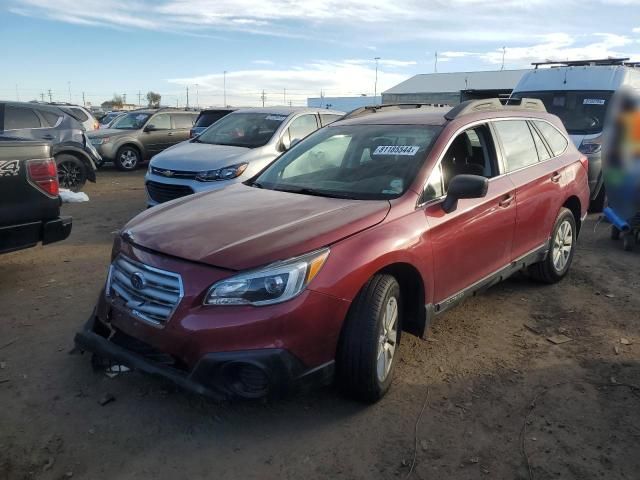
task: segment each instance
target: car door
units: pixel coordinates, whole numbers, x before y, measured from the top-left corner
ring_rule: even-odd
[[[141,138],[150,157],[162,151],[170,146],[174,135],[172,127],[171,118],[169,113],[159,113],[150,118],[145,127]]]
[[[438,310],[446,309],[464,295],[466,289],[501,269],[509,263],[516,215],[515,194],[514,187],[509,177],[502,174],[499,151],[496,147],[492,131],[487,124],[480,124],[464,130],[454,137],[430,177],[423,196],[424,209],[433,256],[434,302]],[[448,184],[457,174],[472,174],[484,176],[489,179],[487,195],[482,198],[459,200],[457,208],[448,214],[441,208]]]
[[[516,201],[517,207],[516,222],[512,252],[512,260],[518,259],[546,245],[559,207],[557,201],[561,188],[562,165],[558,158],[554,158],[538,130],[529,122],[524,119],[497,120],[492,124],[500,141],[506,170],[516,189]]]
[[[171,116],[173,130],[170,142],[171,145],[173,145],[189,139],[189,133],[194,124],[195,118],[194,114],[190,113],[172,113]]]

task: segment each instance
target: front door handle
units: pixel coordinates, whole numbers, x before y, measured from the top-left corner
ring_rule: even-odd
[[[48,135],[44,135],[43,134],[42,139],[48,140],[52,140],[54,139],[53,135],[47,134]]]
[[[507,194],[499,203],[499,206],[503,208],[505,208],[509,206],[513,201],[515,197],[511,194]]]
[[[168,132],[167,136],[168,134],[168,136],[172,136],[175,134],[172,132]]]
[[[554,172],[551,177],[551,181],[555,183],[558,183],[560,180],[562,175],[558,172]]]

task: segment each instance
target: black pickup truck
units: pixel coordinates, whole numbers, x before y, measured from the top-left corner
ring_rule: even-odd
[[[59,187],[56,164],[51,154],[51,147],[49,143],[40,141],[31,141],[0,137],[0,254],[34,246],[40,242],[47,244],[65,239],[69,236],[72,225],[71,217],[60,217],[61,200],[59,196]]]

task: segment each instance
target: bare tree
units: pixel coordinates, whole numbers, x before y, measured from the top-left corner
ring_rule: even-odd
[[[161,99],[161,95],[158,93],[151,91],[149,91],[146,96],[148,103],[149,107],[159,107],[160,105]]]

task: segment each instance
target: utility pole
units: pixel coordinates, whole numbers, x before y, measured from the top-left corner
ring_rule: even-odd
[[[190,87],[186,86],[186,107],[188,110],[189,106],[189,88]]]
[[[52,103],[52,90],[50,89],[48,89],[49,102]]]
[[[506,48],[504,45],[502,49],[503,50],[502,55],[502,60],[501,71],[504,70],[504,64],[505,58]]]
[[[223,91],[224,105],[222,106],[226,107],[227,106],[226,89],[226,78],[227,70],[223,71]]]
[[[375,74],[374,93],[374,102],[377,102],[376,98],[377,96],[377,89],[378,75],[378,71],[379,61],[381,57],[376,57],[374,58],[375,62]]]
[[[69,80],[68,82],[68,89],[69,99],[69,103],[72,103],[71,89],[70,82]]]
[[[434,71],[434,73],[437,73],[437,65],[438,57],[438,53],[436,50],[435,54]]]
[[[83,106],[86,106],[85,96],[85,92],[82,92],[82,96]]]
[[[138,96],[138,106],[141,106],[141,92],[139,89]]]
[[[126,103],[126,93],[123,93],[122,95],[123,103],[123,107]]]
[[[196,90],[196,108],[199,108],[199,93],[198,84],[195,84]]]
[[[266,106],[265,105],[265,103],[266,97],[265,92],[263,88],[261,97],[262,103],[262,107]]]
[[[41,101],[44,102],[44,92],[41,92],[40,97],[41,95]]]

